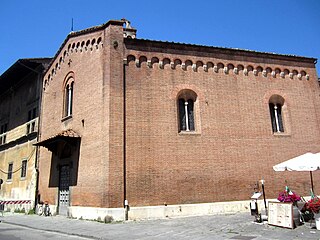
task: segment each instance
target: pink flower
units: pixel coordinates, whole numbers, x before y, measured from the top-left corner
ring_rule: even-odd
[[[301,197],[297,194],[295,192],[289,191],[289,192],[285,190],[285,191],[279,193],[278,197],[277,199],[281,202],[292,202],[294,203],[301,200]]]

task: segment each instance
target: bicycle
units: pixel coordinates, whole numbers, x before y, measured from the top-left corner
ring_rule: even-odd
[[[39,216],[50,216],[51,214],[50,208],[48,202],[39,202],[38,207],[38,212],[37,212]]]

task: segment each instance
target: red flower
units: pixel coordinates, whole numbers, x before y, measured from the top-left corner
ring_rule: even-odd
[[[313,198],[306,203],[305,205],[305,209],[314,213],[319,213],[320,209],[320,199],[318,197],[314,197],[316,198]]]

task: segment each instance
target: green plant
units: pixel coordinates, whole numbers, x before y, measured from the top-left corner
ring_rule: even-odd
[[[36,214],[35,209],[33,208],[28,211],[28,215],[31,215]]]
[[[24,208],[20,209],[16,208],[18,209],[14,209],[14,213],[25,213],[25,209]]]
[[[99,216],[98,218],[93,220],[94,221],[101,223],[112,223],[114,220],[112,216],[106,215],[103,219]]]

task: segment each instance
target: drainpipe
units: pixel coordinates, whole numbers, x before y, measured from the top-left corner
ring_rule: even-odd
[[[126,170],[126,63],[123,63],[123,200],[125,211],[125,219],[127,222],[128,218],[129,206],[127,198],[127,186],[126,179],[127,181]]]
[[[42,96],[43,86],[42,82],[43,76],[43,68],[41,65],[41,72],[42,73],[38,72],[38,84],[40,85],[39,88],[39,94],[38,113],[38,120],[37,139],[37,143],[40,139],[40,135],[41,135],[40,131],[41,121],[41,117],[42,107],[41,109],[42,103]],[[40,151],[40,147],[36,145],[35,167],[34,165],[36,171],[36,175],[35,194],[34,209],[36,209],[39,199],[38,197],[39,193],[39,163]]]

